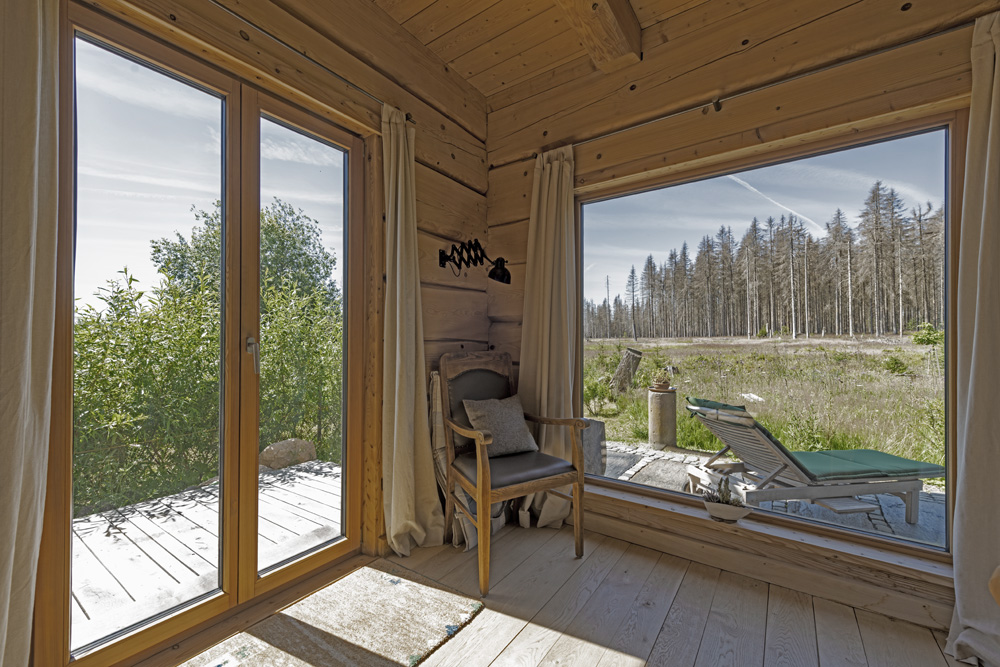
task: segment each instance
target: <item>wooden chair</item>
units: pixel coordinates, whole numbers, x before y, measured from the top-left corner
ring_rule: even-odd
[[[535,423],[569,427],[572,447],[572,462],[539,452],[531,452],[488,458],[488,447],[494,441],[491,433],[472,429],[462,400],[504,399],[514,394],[511,360],[509,354],[479,353],[447,354],[440,359],[440,370],[447,459],[446,530],[450,533],[456,506],[477,526],[480,593],[485,597],[489,590],[489,567],[491,532],[490,506],[495,503],[544,490],[572,501],[576,556],[583,556],[583,515],[584,459],[580,431],[588,426],[586,420],[571,418],[551,418],[525,414],[525,419]],[[456,483],[475,500],[477,510],[474,514],[456,494]],[[573,497],[552,489],[573,484]]]

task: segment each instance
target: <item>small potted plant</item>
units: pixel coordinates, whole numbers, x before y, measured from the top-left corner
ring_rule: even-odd
[[[716,489],[703,492],[703,502],[709,514],[713,520],[728,523],[734,523],[751,512],[751,508],[747,507],[738,497],[732,494],[728,476],[721,478]]]

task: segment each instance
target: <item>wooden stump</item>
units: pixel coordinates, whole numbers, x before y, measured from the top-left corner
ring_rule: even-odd
[[[642,352],[632,348],[626,348],[619,365],[614,374],[610,383],[612,390],[619,394],[628,390],[632,385],[633,380],[641,360]]]

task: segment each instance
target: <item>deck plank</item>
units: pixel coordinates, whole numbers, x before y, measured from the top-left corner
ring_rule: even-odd
[[[187,549],[194,552],[212,568],[217,566],[219,555],[219,541],[216,533],[178,512],[168,505],[157,500],[132,507],[143,517],[160,528],[177,542],[184,545]]]
[[[339,525],[341,520],[340,508],[329,505],[321,504],[299,494],[275,486],[263,487],[259,489],[258,498],[267,500],[284,507],[288,511],[293,512],[302,517],[307,518],[323,525]]]
[[[176,560],[197,576],[217,567],[216,562],[217,558],[216,553],[193,548],[185,541],[180,540],[177,534],[166,530],[163,525],[152,520],[144,513],[137,509],[131,511],[118,510],[121,515],[138,530],[142,532],[155,541]],[[196,530],[192,525],[184,527],[188,530]]]
[[[147,501],[106,513],[73,520],[73,540],[71,632],[73,648],[78,648],[153,615],[168,610],[218,588],[219,524],[219,491],[217,482],[166,497]],[[259,539],[261,560],[273,563],[340,536],[339,489],[341,482],[339,466],[317,462],[302,469],[295,465],[275,475],[294,487],[295,491],[282,491],[279,480],[271,483],[260,504]],[[335,527],[329,525],[321,515],[336,513]]]

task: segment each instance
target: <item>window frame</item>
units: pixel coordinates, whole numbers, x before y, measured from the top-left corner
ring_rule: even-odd
[[[37,574],[33,645],[34,664],[98,666],[127,660],[175,638],[215,623],[249,604],[258,603],[361,552],[363,416],[366,208],[365,139],[333,123],[319,108],[311,110],[262,92],[240,77],[91,8],[71,1],[63,3],[60,21],[59,88],[59,189],[56,321],[54,339],[52,417],[43,530]],[[78,34],[216,93],[225,100],[223,164],[224,270],[237,278],[225,281],[223,301],[223,368],[221,476],[222,480],[219,589],[214,593],[153,618],[137,628],[125,630],[99,646],[73,654],[70,649],[72,548],[73,396],[73,315],[75,216],[75,83],[74,40]],[[251,564],[238,540],[246,537],[246,523],[256,520],[257,486],[256,440],[250,456],[240,452],[241,430],[240,375],[253,368],[239,342],[243,341],[246,294],[240,294],[240,260],[248,250],[247,220],[256,218],[248,207],[259,195],[247,196],[248,183],[259,182],[259,145],[248,144],[246,118],[249,114],[259,124],[260,102],[285,122],[348,150],[346,177],[348,202],[344,251],[345,341],[344,350],[345,422],[343,455],[345,519],[342,538],[257,577],[255,530]],[[248,492],[249,471],[253,476],[252,494]],[[243,164],[255,165],[244,172]]]
[[[946,470],[945,546],[942,548],[770,512],[754,512],[752,521],[818,536],[835,536],[839,539],[946,563],[952,562],[952,534],[956,480],[955,381],[953,369],[957,359],[949,323],[955,322],[957,249],[959,240],[968,118],[968,107],[953,111],[920,116],[904,120],[894,120],[861,132],[846,125],[831,136],[812,140],[807,136],[794,145],[747,156],[735,157],[723,155],[708,165],[677,170],[665,175],[586,185],[585,192],[575,194],[577,253],[577,298],[582,304],[584,247],[583,207],[587,204],[680,185],[838,151],[940,129],[946,129],[945,166],[945,206],[946,212],[945,249],[945,388]],[[700,504],[696,496],[678,491],[659,489],[636,483],[587,474],[587,483],[639,496],[691,505]],[[583,352],[580,344],[576,368],[575,403],[578,414],[584,415],[582,386],[583,368]],[[577,323],[581,341],[583,336],[583,309],[579,307]]]

